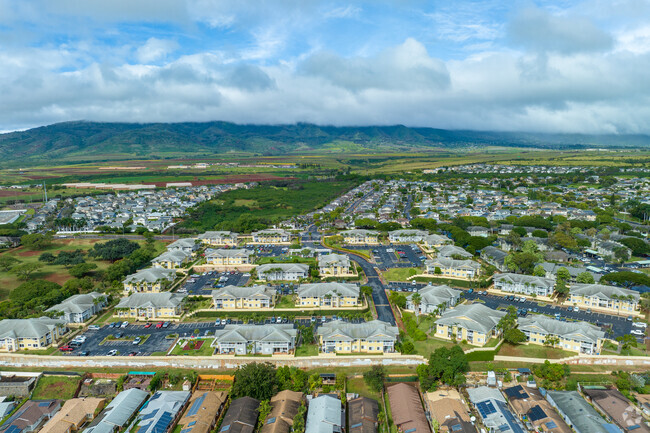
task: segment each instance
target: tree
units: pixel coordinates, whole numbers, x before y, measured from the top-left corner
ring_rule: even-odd
[[[89,253],[90,256],[103,260],[114,262],[130,255],[136,250],[140,248],[139,244],[124,238],[112,240],[99,244],[95,244],[93,248]]]
[[[557,280],[565,282],[569,281],[571,277],[570,273],[566,267],[560,267],[557,271],[556,276]]]
[[[60,252],[53,263],[57,265],[62,265],[66,267],[70,267],[85,262],[84,257],[84,252],[81,250],[77,250],[73,251],[64,251]]]
[[[8,272],[12,267],[18,263],[19,263],[19,260],[11,256],[7,255],[2,255],[4,256],[0,256],[0,267],[3,271]]]
[[[402,309],[406,308],[406,297],[404,294],[397,292],[391,292],[390,296],[390,300],[393,304]]]
[[[269,363],[250,363],[239,367],[235,372],[234,376],[235,378],[231,394],[233,399],[248,396],[252,397],[259,400],[268,400],[277,392],[277,380],[275,367]]]
[[[545,277],[546,273],[546,272],[543,266],[540,264],[541,265],[536,265],[534,269],[533,270],[533,275],[539,277]]]
[[[419,308],[421,301],[421,295],[418,293],[414,293],[411,297],[411,301],[414,307],[416,317],[416,321],[419,321]]]
[[[526,341],[526,335],[520,330],[516,328],[509,328],[504,331],[504,341],[511,344],[515,345]]]
[[[592,284],[595,282],[594,278],[592,274],[586,271],[579,273],[576,278],[576,282],[578,283],[585,284]]]
[[[543,344],[552,347],[554,347],[560,343],[560,340],[558,336],[555,336],[551,334],[547,334],[547,336],[546,336]]]
[[[621,342],[621,349],[624,350],[629,348],[630,347],[636,347],[637,345],[637,341],[636,337],[630,334],[625,334],[625,335],[617,337],[616,339],[620,344]]]
[[[401,348],[400,353],[405,354],[411,354],[415,353],[415,349],[414,345],[410,340],[406,340],[401,343],[400,350]]]
[[[45,249],[51,245],[53,240],[53,235],[50,233],[44,234],[35,233],[21,236],[21,244],[29,249],[36,250],[41,250]]]
[[[554,290],[559,297],[564,297],[568,295],[569,293],[569,289],[566,284],[564,280],[558,279],[556,282]]]
[[[554,382],[558,381],[570,374],[570,369],[568,365],[564,364],[551,364],[547,359],[544,364],[540,364],[534,365],[532,369],[535,376]]]
[[[360,290],[362,295],[367,299],[372,297],[372,293],[373,291],[371,286],[365,285],[363,286],[361,286]]]
[[[293,419],[292,429],[292,433],[305,433],[305,421],[306,407],[304,401],[302,401],[297,413],[296,414]]]
[[[38,259],[41,262],[50,263],[50,264],[55,262],[56,258],[57,257],[53,254],[49,252],[44,252],[46,253],[41,254]]]
[[[644,240],[633,237],[628,237],[620,240],[619,242],[627,247],[631,250],[633,255],[638,256],[642,256],[650,253],[650,247]]]
[[[385,377],[385,371],[383,366],[379,365],[373,365],[370,370],[364,373],[363,375],[365,383],[373,390],[376,392],[381,392],[383,389]]]
[[[37,263],[23,263],[12,268],[12,273],[16,274],[20,280],[28,280],[32,274],[42,267],[44,265]]]
[[[422,364],[417,367],[417,371],[422,389],[428,391],[434,389],[439,382],[454,386],[460,385],[465,382],[465,374],[469,369],[469,363],[465,354],[460,346],[455,345],[450,348],[442,347],[435,350],[430,356],[428,364]]]
[[[272,407],[269,402],[269,400],[262,400],[259,405],[258,410],[259,413],[258,418],[257,431],[260,431],[266,421],[267,416],[269,415],[272,409]]]
[[[76,278],[81,278],[93,271],[98,266],[94,263],[80,263],[69,269],[70,275]]]

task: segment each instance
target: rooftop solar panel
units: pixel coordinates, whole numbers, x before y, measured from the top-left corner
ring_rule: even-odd
[[[186,416],[192,416],[197,414],[206,397],[207,393],[205,393],[200,397],[196,399],[190,408]]]
[[[528,397],[528,395],[521,385],[520,385],[513,387],[509,388],[504,391],[507,397],[511,399],[523,399]]]
[[[550,429],[554,429],[558,427],[556,423],[554,421],[550,421],[546,423],[545,422],[545,426],[550,430]]]
[[[485,402],[481,402],[476,405],[477,408],[482,418],[486,418],[487,416],[491,414],[496,413],[496,409],[491,401],[487,401]]]
[[[530,409],[527,415],[532,422],[537,421],[543,419],[547,417],[546,413],[543,410],[538,404]]]

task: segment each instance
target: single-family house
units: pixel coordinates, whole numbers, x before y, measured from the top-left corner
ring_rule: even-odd
[[[85,397],[87,398],[74,398],[66,401],[61,408],[43,427],[39,433],[69,433],[79,431],[87,424],[93,421],[95,417],[103,408],[105,404],[105,399],[101,398]]]
[[[412,386],[406,383],[398,383],[387,388],[387,392],[392,414],[393,421],[399,432],[406,433],[406,432],[419,433],[431,433],[431,429],[423,408],[420,398],[418,390]]]
[[[136,433],[156,433],[169,431],[176,421],[190,398],[191,394],[189,391],[157,391],[147,402],[140,411],[136,417],[137,423],[137,429]]]
[[[536,431],[548,433],[572,433],[571,429],[545,398],[537,388],[531,388],[520,384],[504,389],[504,393],[508,399],[508,403],[512,411],[519,419],[528,421]]]
[[[227,433],[253,433],[256,428],[259,411],[260,401],[251,397],[246,396],[233,400],[230,405],[222,421],[220,432]]]
[[[488,431],[504,433],[525,433],[526,431],[522,424],[518,421],[508,407],[505,399],[499,390],[484,386],[476,388],[471,388],[467,389],[470,400],[474,405],[478,411],[482,421]]]
[[[378,426],[379,405],[376,400],[361,396],[348,401],[348,433],[376,433]]]
[[[620,429],[613,424],[606,422],[596,410],[576,391],[557,391],[547,390],[546,397],[549,403],[555,408],[566,423],[578,433],[609,433],[620,432]]]
[[[341,401],[337,398],[328,394],[324,394],[312,399],[309,404],[305,430],[305,433],[340,433],[344,431],[345,427],[345,418],[341,406]]]
[[[115,433],[121,430],[135,414],[149,396],[148,392],[136,388],[133,388],[120,392],[111,402],[94,420],[83,433]]]
[[[37,431],[46,421],[50,419],[61,409],[62,400],[28,400],[9,417],[0,427],[0,433],[29,433]]]
[[[297,392],[290,390],[282,390],[270,399],[271,410],[265,419],[262,427],[259,433],[291,433],[293,425],[294,418],[298,413],[301,405],[304,404],[304,394],[301,392]]]
[[[617,389],[592,389],[584,386],[583,392],[588,400],[610,420],[626,433],[650,433],[650,429],[646,423],[640,410],[637,409],[632,402]]]
[[[217,420],[221,413],[227,400],[227,393],[223,391],[210,391],[198,390],[193,393],[186,410],[178,423],[179,429],[185,433],[210,433],[215,428]]]

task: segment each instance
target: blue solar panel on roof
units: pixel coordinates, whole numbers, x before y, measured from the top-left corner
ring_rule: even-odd
[[[477,408],[482,417],[485,418],[489,415],[497,412],[494,406],[491,401],[487,401],[485,402],[481,402],[477,404],[476,405]]]
[[[452,431],[460,431],[462,429],[462,425],[460,424],[455,424],[457,425],[453,425],[451,428]]]
[[[42,407],[46,407],[50,405],[50,402],[41,402],[37,404],[39,405],[37,406]]]
[[[356,423],[358,424],[351,425],[350,428],[354,428],[361,427],[362,425],[362,423]]]
[[[188,425],[189,426],[187,427],[192,426],[197,423],[196,422],[196,421],[193,421],[189,423]]]
[[[411,428],[413,429],[409,429],[404,432],[405,433],[412,433],[416,431],[416,428]]]
[[[529,419],[534,422],[543,419],[547,417],[546,413],[543,410],[539,405],[536,405],[529,410],[528,415]]]
[[[550,421],[546,423],[545,422],[545,426],[549,429],[553,429],[558,427],[556,423],[554,421]]]
[[[521,385],[519,385],[514,387],[506,389],[505,392],[506,396],[507,396],[512,399],[522,399],[527,397],[527,393],[526,393]]]
[[[197,414],[206,397],[207,393],[205,393],[200,397],[195,400],[191,407],[186,416],[192,416]]]
[[[184,428],[186,429],[182,429],[180,433],[190,433],[192,430],[192,428]]]
[[[273,417],[269,419],[266,424],[271,424],[275,422],[276,421],[276,417]]]
[[[635,425],[629,426],[626,427],[627,430],[634,430],[640,428],[640,425],[636,424]]]
[[[151,430],[151,433],[166,433],[167,429],[171,423],[172,419],[171,413],[166,411],[162,415],[156,423]]]
[[[7,433],[18,433],[22,432],[22,429],[14,425],[12,425],[4,432]]]
[[[504,425],[499,426],[499,431],[504,432],[510,430],[510,428],[509,424],[502,424]]]

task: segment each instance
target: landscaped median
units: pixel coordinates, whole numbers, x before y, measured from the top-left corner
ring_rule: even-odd
[[[372,258],[368,250],[360,250],[348,249],[343,247],[338,243],[333,241],[334,236],[328,236],[322,238],[322,245],[327,248],[338,251],[357,255],[364,258],[368,260],[372,260]]]

